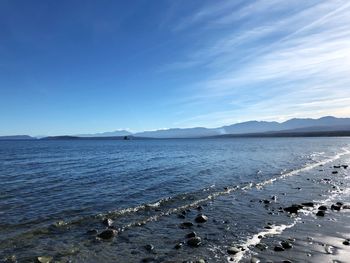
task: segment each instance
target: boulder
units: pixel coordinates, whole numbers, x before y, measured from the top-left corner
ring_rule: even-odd
[[[192,247],[198,247],[201,243],[201,238],[197,236],[195,237],[193,237],[187,240],[187,244]]]
[[[114,237],[118,232],[116,230],[112,229],[108,229],[101,232],[101,233],[97,235],[98,238],[105,239],[110,239]]]
[[[208,217],[202,214],[201,214],[197,215],[197,217],[195,218],[195,222],[200,223],[204,223],[208,221]]]

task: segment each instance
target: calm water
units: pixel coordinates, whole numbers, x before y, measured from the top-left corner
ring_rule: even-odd
[[[277,193],[289,191],[299,184],[306,186],[305,176],[317,176],[319,165],[331,162],[349,162],[350,138],[254,138],[236,139],[203,139],[104,141],[0,141],[0,259],[14,254],[19,261],[32,261],[35,257],[43,255],[53,256],[55,260],[79,262],[139,262],[144,258],[161,262],[168,259],[192,260],[201,255],[211,260],[220,262],[228,256],[223,252],[227,243],[242,241],[262,228],[266,222],[260,217],[253,217],[262,209],[257,202],[250,201]],[[211,220],[196,232],[204,231],[205,241],[198,249],[186,248],[174,251],[173,245],[182,240],[185,232],[177,226],[183,221],[177,217],[183,210],[190,209],[186,220],[193,220],[197,213],[194,208],[200,204]],[[100,221],[105,217],[113,218],[115,227],[122,231],[113,241],[103,242],[85,234],[91,227],[100,231],[104,228]],[[308,200],[320,197],[319,188],[293,196],[287,203],[313,193]],[[156,247],[151,253],[142,247],[150,243]],[[243,208],[253,204],[257,207],[249,211]],[[285,217],[280,223],[288,223]],[[268,180],[277,178],[276,182]],[[282,179],[281,175],[289,175]]]

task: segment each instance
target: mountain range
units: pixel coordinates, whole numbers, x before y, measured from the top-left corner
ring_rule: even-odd
[[[350,131],[350,118],[338,118],[330,116],[326,116],[318,119],[304,118],[296,118],[288,120],[284,122],[268,121],[253,121],[243,122],[216,128],[206,128],[202,127],[188,128],[174,128],[134,133],[124,130],[120,130],[109,132],[90,134],[86,134],[74,135],[75,138],[79,137],[88,138],[106,138],[126,136],[149,138],[195,138],[217,136],[219,136],[253,134],[263,134],[267,133],[272,134],[280,133],[278,134],[296,133],[327,132]],[[21,136],[0,136],[0,139],[33,139],[33,137],[23,135]]]

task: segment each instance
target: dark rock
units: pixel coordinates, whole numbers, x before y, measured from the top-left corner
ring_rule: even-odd
[[[185,219],[185,215],[181,214],[180,215],[179,213],[178,218]]]
[[[267,229],[272,229],[272,227],[268,225],[263,228]]]
[[[350,241],[349,240],[345,240],[344,242],[343,240],[343,244],[349,246],[350,245]]]
[[[199,223],[203,223],[207,222],[208,218],[208,217],[202,214],[201,214],[197,215],[197,217],[195,218],[195,222]]]
[[[105,226],[109,227],[113,224],[113,220],[109,218],[105,218],[102,222]]]
[[[194,224],[191,222],[184,222],[180,224],[180,228],[189,228],[193,226]]]
[[[338,174],[338,171],[332,171],[332,174]]]
[[[343,168],[346,169],[348,168],[348,165],[342,165]]]
[[[314,207],[314,203],[312,202],[306,202],[301,204],[304,206],[309,207]]]
[[[108,229],[106,230],[105,230],[96,236],[99,238],[104,239],[110,239],[114,237],[117,233],[117,231],[113,229]]]
[[[285,263],[292,263],[292,261],[288,260],[285,260],[281,262]]]
[[[147,257],[149,258],[143,258],[141,262],[146,263],[152,262],[156,262],[156,259],[152,257]]]
[[[196,247],[200,245],[201,243],[201,238],[197,236],[198,237],[193,237],[187,240],[187,244],[192,247]]]
[[[319,210],[316,214],[316,216],[323,216],[321,217],[325,216],[325,212],[321,210]]]
[[[327,207],[323,205],[322,205],[318,207],[318,210],[325,211],[327,210]]]
[[[297,211],[303,208],[303,206],[299,205],[293,204],[292,206],[284,208],[284,211],[291,213],[297,214],[299,212]]]
[[[289,249],[293,247],[292,244],[287,241],[283,241],[282,240],[281,245],[284,249]]]
[[[339,206],[343,206],[343,203],[341,202],[337,202],[336,205]]]
[[[277,196],[273,196],[270,198],[274,201],[277,201]]]
[[[331,207],[331,209],[336,211],[340,211],[341,207],[337,205],[332,204]]]
[[[270,204],[272,202],[269,200],[265,200],[267,199],[261,201],[265,204]]]
[[[350,209],[350,205],[343,205],[343,207],[341,208],[346,209]]]
[[[259,244],[255,245],[256,248],[262,251],[268,249],[268,245],[267,245],[264,243],[257,243]]]
[[[192,238],[197,236],[197,235],[194,231],[189,233],[186,235],[186,238]]]
[[[91,229],[86,232],[86,233],[90,235],[95,235],[99,232],[95,229]]]
[[[203,259],[200,259],[195,262],[197,263],[205,263],[207,262]]]
[[[275,246],[274,249],[274,251],[279,252],[286,250],[281,246]]]
[[[342,167],[339,165],[334,165],[333,168],[338,169]]]
[[[182,244],[184,243],[181,242],[177,243],[174,247],[175,249],[179,249],[184,245]]]
[[[203,210],[203,207],[202,206],[198,206],[196,209],[199,211]]]
[[[151,244],[147,244],[145,247],[146,250],[151,252],[152,251],[154,250],[154,246]]]
[[[242,250],[236,247],[231,247],[227,249],[227,253],[233,255],[239,253],[237,252],[242,252],[240,251]]]

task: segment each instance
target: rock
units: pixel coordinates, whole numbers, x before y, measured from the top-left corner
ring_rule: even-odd
[[[338,174],[338,171],[332,171],[332,174]]]
[[[199,211],[203,210],[203,207],[202,206],[198,206],[196,209]]]
[[[337,205],[332,204],[331,207],[331,209],[336,211],[340,211],[341,207]]]
[[[301,204],[304,206],[309,207],[314,207],[314,203],[312,202],[306,202]]]
[[[150,252],[154,250],[154,246],[151,244],[147,244],[145,247],[146,250]]]
[[[299,212],[297,211],[303,208],[303,206],[299,205],[293,204],[292,206],[284,208],[284,211],[291,213],[297,214]]]
[[[285,249],[289,249],[293,247],[292,244],[286,241],[282,241],[281,244],[281,246]]]
[[[95,235],[99,232],[95,229],[91,229],[86,232],[86,233],[90,235]]]
[[[338,169],[342,167],[339,165],[334,165],[333,168]]]
[[[233,255],[237,254],[238,252],[242,252],[240,251],[242,250],[236,247],[231,247],[227,249],[227,253]]]
[[[343,168],[346,169],[348,168],[348,165],[342,165]]]
[[[175,249],[179,249],[184,245],[182,244],[184,243],[181,242],[177,243],[174,247]]]
[[[178,218],[185,219],[185,215],[181,214],[180,215],[179,213]]]
[[[281,262],[285,263],[292,263],[292,261],[288,260],[285,260]]]
[[[343,207],[341,208],[346,209],[350,209],[350,205],[343,205]]]
[[[270,204],[272,202],[269,200],[265,200],[267,199],[261,201],[265,204]]]
[[[208,218],[208,217],[202,214],[201,214],[197,215],[197,217],[195,218],[195,222],[199,223],[203,223],[207,222]]]
[[[109,227],[113,224],[113,220],[109,218],[105,218],[105,220],[104,218],[102,222],[105,226]]]
[[[252,257],[250,262],[253,263],[259,263],[260,261],[258,258],[254,257]]]
[[[274,249],[274,251],[279,252],[286,250],[281,246],[275,246]]]
[[[267,246],[265,243],[257,243],[259,244],[255,245],[256,248],[262,251],[265,250],[269,249],[268,248],[268,244]]]
[[[326,253],[329,254],[333,254],[333,250],[334,248],[330,245],[325,245],[325,249],[324,247]]]
[[[195,262],[197,263],[205,263],[207,262],[203,259],[200,259]]]
[[[193,237],[187,240],[187,244],[192,247],[198,247],[201,243],[201,238],[197,236],[198,237]]]
[[[150,257],[146,258],[143,258],[141,262],[146,263],[152,262],[156,262],[156,258]]]
[[[192,238],[197,236],[197,235],[194,231],[189,233],[186,235],[186,238]]]
[[[117,231],[113,229],[108,229],[106,230],[105,230],[96,236],[99,238],[104,239],[110,239],[114,237],[117,233]]]
[[[319,210],[316,214],[316,216],[323,216],[321,217],[325,216],[325,212],[321,210]]]
[[[327,210],[327,207],[323,205],[322,205],[318,207],[318,210],[325,211]]]
[[[41,256],[37,258],[37,261],[40,263],[48,263],[52,262],[53,258],[54,257],[48,256]]]
[[[343,244],[349,246],[350,245],[350,241],[349,240],[345,240],[344,242],[343,240]]]
[[[184,222],[180,224],[180,228],[189,228],[193,226],[194,224],[191,222]]]
[[[339,206],[343,206],[343,203],[341,202],[337,202],[336,205]]]

